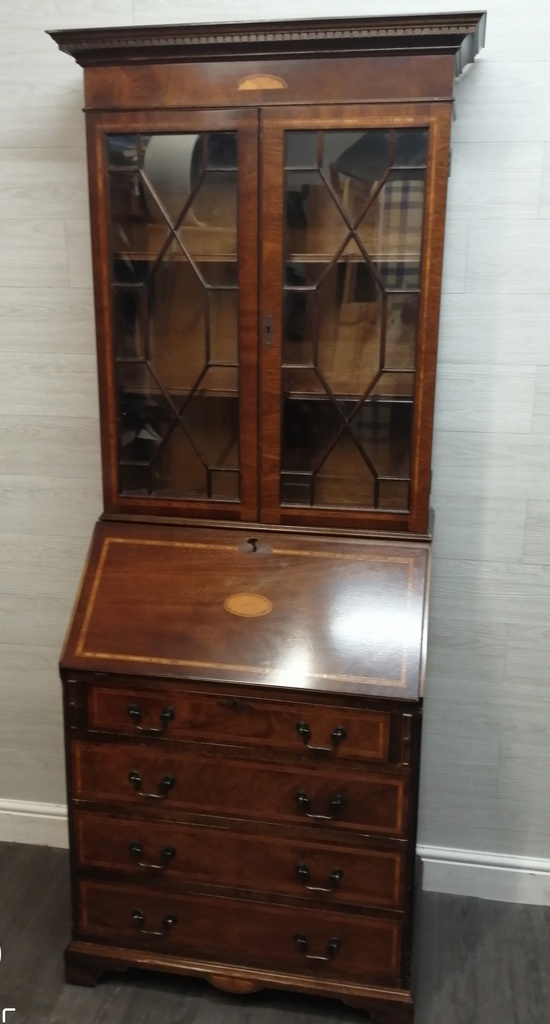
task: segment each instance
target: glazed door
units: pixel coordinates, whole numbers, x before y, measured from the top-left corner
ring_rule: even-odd
[[[445,200],[449,119],[447,109],[426,106],[366,107],[271,110],[263,112],[261,321],[262,325],[262,521],[277,523],[427,530],[432,412],[443,232],[436,233],[434,211],[437,205],[440,219]]]
[[[90,169],[96,214],[93,218],[100,357],[106,511],[251,520],[257,517],[257,111],[226,111],[100,115],[90,126]]]

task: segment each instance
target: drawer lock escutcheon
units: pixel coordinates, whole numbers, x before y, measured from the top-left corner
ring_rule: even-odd
[[[333,730],[330,736],[332,746],[324,746],[312,744],[309,742],[311,735],[311,727],[306,721],[300,721],[295,724],[296,731],[301,738],[306,748],[311,751],[325,753],[334,753],[337,748],[347,738],[347,730],[342,726],[336,726]]]
[[[305,792],[301,791],[296,794],[295,799],[297,805],[300,812],[310,819],[323,820],[333,820],[337,819],[343,810],[345,803],[345,799],[343,795],[338,793],[333,795],[330,799],[330,806],[332,813],[328,814],[320,814],[310,812],[311,800]]]
[[[331,961],[341,948],[341,940],[337,937],[329,939],[325,947],[327,955],[316,955],[308,953],[308,941],[306,936],[302,934],[295,934],[294,941],[304,956],[307,961],[327,962]]]
[[[127,713],[134,723],[137,731],[141,732],[148,735],[156,735],[163,734],[168,726],[175,718],[175,712],[174,708],[167,706],[163,708],[159,715],[159,719],[161,723],[161,728],[151,727],[144,727],[139,724],[142,718],[142,711],[140,705],[136,703],[130,703],[127,707]]]
[[[164,847],[160,855],[160,863],[155,863],[145,862],[141,860],[143,853],[143,848],[141,844],[137,842],[129,843],[129,849],[132,856],[136,859],[139,866],[146,869],[150,869],[162,871],[166,869],[170,861],[174,859],[176,855],[176,849],[169,846]]]
[[[139,796],[150,799],[165,799],[168,795],[170,789],[174,788],[176,781],[175,777],[168,775],[163,778],[157,785],[159,792],[155,793],[149,792],[141,792],[142,779],[140,773],[136,771],[131,771],[128,776],[129,780]]]
[[[335,869],[329,874],[329,886],[319,886],[309,884],[310,876],[310,872],[307,866],[303,863],[295,864],[295,873],[297,878],[305,888],[309,891],[324,893],[331,893],[338,887],[344,876],[344,872],[340,869]]]
[[[177,917],[174,915],[166,915],[162,921],[163,930],[149,930],[144,927],[140,927],[145,923],[145,917],[142,911],[138,910],[133,910],[131,916],[141,934],[150,937],[165,937],[173,926],[177,923]]]

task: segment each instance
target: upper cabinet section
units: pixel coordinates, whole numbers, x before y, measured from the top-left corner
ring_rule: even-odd
[[[426,533],[428,525],[431,443],[453,78],[483,45],[484,15],[471,14],[236,25],[70,30],[51,35],[85,67],[105,506],[106,513],[190,517],[284,525]]]

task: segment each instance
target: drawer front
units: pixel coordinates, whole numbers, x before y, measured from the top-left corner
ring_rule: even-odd
[[[84,880],[79,887],[79,937],[106,940],[121,946],[143,948],[159,952],[173,952],[190,957],[251,967],[256,966],[324,977],[352,977],[377,981],[396,981],[399,976],[403,918],[376,917],[307,907],[287,907],[219,897],[155,892],[145,889],[118,887]]]
[[[89,725],[91,729],[134,735],[146,735],[172,739],[192,739],[271,747],[282,750],[315,756],[321,753],[339,760],[354,759],[389,762],[391,713],[311,705],[295,704],[222,694],[204,694],[171,690],[157,691],[92,687],[89,698]]]
[[[405,851],[374,848],[351,850],[332,844],[279,839],[272,836],[238,833],[224,829],[135,819],[114,819],[109,816],[80,811],[75,814],[76,859],[79,867],[113,869],[143,877],[162,877],[175,882],[234,888],[260,893],[270,893],[363,906],[402,909],[404,902]]]
[[[211,815],[244,817],[268,822],[277,821],[367,831],[402,838],[406,830],[408,778],[401,776],[320,770],[218,758],[199,757],[187,750],[177,754],[128,745],[120,746],[75,742],[72,749],[73,763],[73,795],[78,799],[132,804],[147,812],[180,810]]]

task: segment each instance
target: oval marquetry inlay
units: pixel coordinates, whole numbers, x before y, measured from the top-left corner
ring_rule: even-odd
[[[273,606],[271,601],[266,597],[260,594],[248,593],[239,593],[228,596],[224,602],[224,609],[234,615],[245,617],[256,617],[266,615],[271,611]]]
[[[288,88],[287,83],[281,78],[267,74],[249,75],[238,83],[237,91],[256,90],[279,89],[284,89]]]

